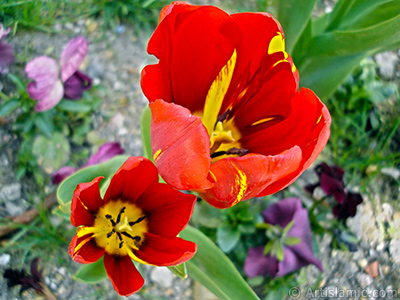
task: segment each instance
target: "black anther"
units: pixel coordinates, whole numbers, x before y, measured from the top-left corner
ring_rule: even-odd
[[[129,225],[132,226],[143,221],[146,217],[147,216],[141,216],[143,217],[139,217],[136,221],[129,222]]]

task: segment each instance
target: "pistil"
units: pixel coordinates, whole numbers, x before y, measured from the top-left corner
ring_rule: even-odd
[[[132,227],[130,226],[129,221],[127,216],[126,215],[123,219],[123,220],[116,224],[116,226],[114,228],[116,232],[122,232],[120,233],[127,231],[133,231]]]

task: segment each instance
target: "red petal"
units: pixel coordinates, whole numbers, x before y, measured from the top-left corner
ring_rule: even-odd
[[[106,253],[104,256],[104,263],[107,274],[111,281],[116,292],[122,296],[126,296],[127,297],[140,290],[144,284],[144,280],[134,265],[132,261],[129,256],[112,256]]]
[[[243,136],[247,136],[255,131],[259,131],[280,122],[289,116],[291,109],[291,101],[297,92],[297,88],[289,62],[282,62],[274,67],[270,66],[266,66],[265,72],[261,69],[255,80],[250,84],[246,93],[241,100],[233,106],[231,113],[234,119],[235,124]],[[269,55],[270,58],[277,57],[283,58],[282,54]],[[266,60],[266,64],[276,61],[275,59]],[[263,122],[263,119],[273,118],[271,120]]]
[[[194,255],[197,249],[197,245],[193,242],[187,241],[177,237],[172,239],[168,239],[160,236],[149,233],[146,233],[145,238],[145,242],[143,246],[138,250],[133,253],[141,260],[149,264],[159,266],[170,266],[179,264],[191,259]]]
[[[235,72],[222,109],[223,112],[230,106],[232,102],[238,100],[238,96],[244,89],[246,84],[250,82],[254,78],[257,73],[260,73],[260,67],[263,63],[268,52],[268,47],[271,40],[281,29],[278,22],[267,13],[242,13],[230,15],[232,18],[240,28],[242,35],[241,40],[237,47],[238,57]]]
[[[81,225],[85,225],[89,226],[93,225],[94,219],[94,215],[103,204],[103,200],[101,199],[99,187],[99,182],[105,177],[98,177],[87,183],[82,183],[78,184],[74,192],[73,197],[71,203],[71,213],[70,218],[72,225],[76,227]]]
[[[303,157],[302,162],[298,170],[289,176],[267,187],[259,196],[263,196],[274,193],[294,182],[303,171],[308,168],[320,153],[329,139],[331,118],[329,112],[326,107],[310,89],[302,88],[300,92],[292,99],[292,113],[287,119],[275,125],[245,137],[246,141],[242,143],[244,148],[248,147],[253,152],[272,154],[297,145],[301,148]]]
[[[220,160],[212,164],[211,171],[216,178],[215,186],[211,189],[199,192],[199,195],[210,204],[218,208],[227,208],[236,204],[240,201],[246,200],[254,197],[268,186],[288,176],[298,168],[301,162],[301,151],[299,147],[295,147],[275,156],[264,156],[256,154],[251,154],[240,157],[228,158]]]
[[[168,238],[172,238],[176,237],[178,233],[186,227],[191,217],[193,211],[193,207],[196,201],[196,196],[182,193],[165,184],[156,183],[149,187],[141,196],[136,203],[140,207],[146,212],[149,232]]]
[[[152,184],[158,182],[158,173],[153,163],[145,157],[129,157],[118,170],[112,178],[109,186],[104,197],[104,201],[107,202],[111,199],[121,199],[129,201],[136,201],[141,194]]]
[[[212,183],[207,179],[211,162],[209,143],[209,136],[199,117],[192,115],[188,109],[171,103],[167,103],[161,100],[158,100],[149,104],[152,113],[151,132],[151,141],[154,158],[158,171],[164,180],[169,184],[178,189],[184,190],[191,189],[204,189],[212,187]]]
[[[163,68],[159,63],[154,65],[148,65],[142,70],[140,83],[143,91],[145,95],[150,102],[154,101],[160,98],[167,102],[172,102],[173,100],[170,81],[170,77],[168,71],[167,73],[167,68]]]
[[[73,260],[79,263],[86,264],[95,262],[103,256],[105,252],[103,248],[97,247],[93,239],[89,234],[79,238],[75,235],[72,240],[69,246],[69,253]],[[74,253],[77,246],[81,244],[86,238],[87,240],[76,253]]]
[[[167,9],[162,20],[149,42],[148,52],[159,58],[159,69],[152,68],[150,72],[146,71],[142,80],[142,87],[145,94],[150,100],[161,99],[174,102],[188,108],[193,112],[202,110],[207,93],[212,83],[217,75],[230,58],[240,38],[240,30],[228,14],[218,8],[210,6],[195,6],[179,4]],[[172,94],[162,94],[169,90],[172,86]],[[153,74],[157,71],[158,75]]]
[[[159,25],[148,43],[148,53],[154,55],[159,58],[163,57],[162,62],[158,64],[146,66],[142,71],[141,78],[141,86],[144,93],[150,102],[160,98],[167,102],[172,102],[172,97],[169,67],[170,61],[171,44],[166,44],[165,40],[173,39],[174,33],[169,31],[170,27],[175,29],[177,16],[180,15],[180,19],[181,21],[188,12],[201,8],[198,6],[190,5],[184,2],[173,2],[172,4],[164,7],[161,12],[160,16]],[[162,22],[167,15],[169,17],[163,22]]]

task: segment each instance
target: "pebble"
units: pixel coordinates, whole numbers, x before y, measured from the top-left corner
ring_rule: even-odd
[[[122,25],[120,25],[116,27],[115,30],[115,31],[117,35],[121,35],[125,33],[126,31],[126,26]]]
[[[13,217],[18,216],[24,213],[27,209],[26,201],[24,199],[20,199],[17,203],[17,201],[6,201],[5,204],[6,209],[8,213],[8,216],[12,216]]]
[[[370,275],[366,274],[358,273],[360,274],[357,274],[356,278],[362,288],[364,288],[368,286],[373,283],[373,280]]]
[[[382,251],[385,247],[385,243],[383,242],[379,243],[376,247],[377,252],[378,251]]]
[[[0,200],[5,201],[12,201],[19,200],[21,197],[21,184],[19,183],[13,183],[2,187],[4,188],[2,188],[0,191]]]
[[[396,168],[392,167],[385,167],[381,169],[381,173],[385,175],[393,177],[396,180],[400,178],[400,170]]]
[[[169,271],[169,269],[165,267],[155,267],[152,271],[150,277],[151,280],[155,283],[156,283],[165,288],[170,288],[172,285],[173,279],[173,275],[171,271]]]
[[[6,253],[5,253],[1,255],[0,256],[0,266],[4,267],[7,266],[10,261],[11,257],[11,255]]]
[[[357,263],[363,270],[368,264],[368,260],[364,258],[363,258],[359,260],[358,259]]]
[[[389,78],[393,77],[395,71],[395,67],[398,61],[398,58],[396,54],[391,52],[383,52],[376,55],[375,58],[376,61],[379,66],[379,71],[382,76],[386,79],[391,79]]]
[[[388,275],[389,274],[391,269],[389,265],[383,265],[381,268],[384,275]]]
[[[391,254],[391,257],[394,263],[400,264],[400,240],[398,239],[392,239],[389,245],[389,249]]]

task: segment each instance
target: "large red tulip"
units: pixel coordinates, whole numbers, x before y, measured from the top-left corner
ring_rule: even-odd
[[[203,199],[218,208],[231,207],[240,201],[277,192],[292,183],[318,156],[329,138],[330,116],[326,107],[311,90],[303,88],[299,91],[299,81],[298,72],[290,56],[285,52],[283,31],[279,23],[269,13],[242,13],[230,15],[213,6],[196,6],[181,2],[174,2],[161,11],[159,24],[149,42],[147,51],[160,59],[157,64],[147,66],[143,69],[141,83],[143,91],[149,101],[152,114],[151,129],[152,150],[157,169],[165,181],[177,189],[197,191]]]

